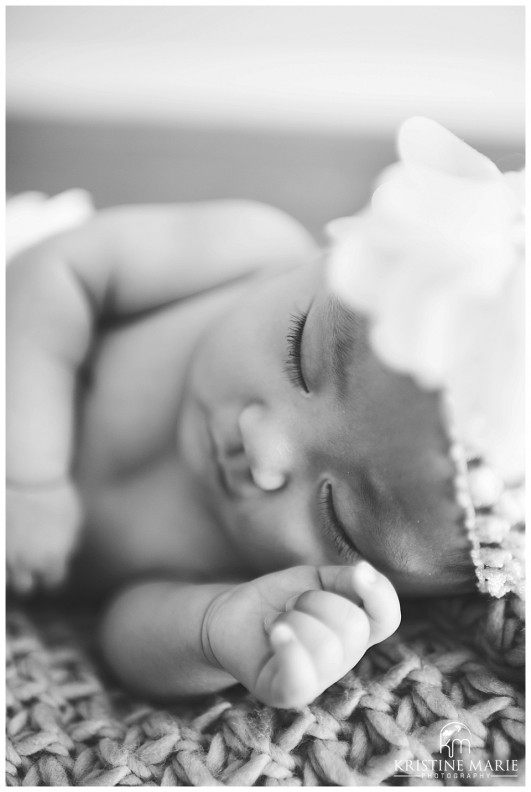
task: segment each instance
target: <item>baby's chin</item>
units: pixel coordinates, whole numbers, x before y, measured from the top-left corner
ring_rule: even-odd
[[[446,541],[441,543],[441,535],[433,544],[433,548],[422,553],[417,552],[409,568],[381,570],[391,581],[400,596],[413,599],[428,597],[454,596],[470,593],[476,591],[476,581],[470,545],[464,526],[459,524],[452,527],[452,536],[445,535]]]
[[[408,581],[403,579],[397,580],[390,577],[391,581],[400,597],[415,600],[428,597],[432,598],[464,595],[473,593],[476,589],[476,585],[473,579],[469,579],[457,581],[450,574],[447,578],[441,577],[437,579],[428,576],[423,579],[412,580]]]

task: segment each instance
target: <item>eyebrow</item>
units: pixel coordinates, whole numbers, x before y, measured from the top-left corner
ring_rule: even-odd
[[[335,296],[331,295],[326,306],[324,319],[325,327],[325,336],[328,340],[327,346],[330,357],[330,364],[334,385],[341,399],[345,399],[348,386],[347,371],[353,357],[353,351],[359,338],[359,318],[351,311]]]

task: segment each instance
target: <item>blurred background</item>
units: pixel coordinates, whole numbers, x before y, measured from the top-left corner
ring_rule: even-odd
[[[383,166],[395,159],[393,138],[397,125],[409,115],[426,114],[445,124],[493,158],[503,170],[522,167],[524,156],[524,6],[84,6],[28,6],[7,8],[7,189],[10,194],[32,189],[53,194],[74,186],[90,190],[98,207],[121,203],[167,202],[230,197],[252,198],[278,205],[305,223],[318,237],[327,220],[356,211],[367,200],[372,180]]]

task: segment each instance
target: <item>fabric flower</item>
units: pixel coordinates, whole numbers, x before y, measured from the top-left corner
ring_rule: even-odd
[[[524,466],[524,173],[502,174],[494,163],[430,119],[414,118],[405,122],[398,133],[399,162],[385,171],[367,209],[355,217],[334,221],[327,227],[333,243],[329,258],[329,275],[332,287],[347,304],[370,317],[370,340],[375,351],[386,365],[411,376],[425,389],[446,389],[452,406],[455,432],[469,449],[479,448],[507,482],[522,479]]]

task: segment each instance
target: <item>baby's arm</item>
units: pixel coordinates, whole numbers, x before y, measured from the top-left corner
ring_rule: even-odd
[[[9,581],[20,590],[30,589],[37,577],[52,584],[64,576],[65,563],[75,544],[80,518],[75,491],[69,479],[74,439],[74,404],[77,373],[90,348],[98,318],[130,316],[147,309],[156,308],[262,269],[287,266],[302,262],[314,249],[312,240],[298,223],[276,209],[244,200],[170,206],[125,207],[103,211],[85,225],[56,236],[18,256],[9,266],[7,280],[7,466],[8,488],[7,560]]]
[[[363,561],[355,567],[297,567],[274,573],[240,585],[195,585],[166,582],[144,583],[125,591],[109,608],[102,629],[103,650],[110,664],[123,682],[144,694],[168,700],[221,690],[239,681],[264,703],[279,707],[296,707],[308,704],[355,665],[370,646],[385,639],[397,628],[400,618],[399,600],[389,581]]]

